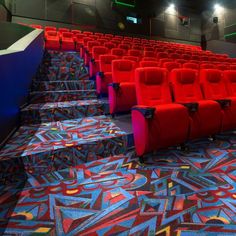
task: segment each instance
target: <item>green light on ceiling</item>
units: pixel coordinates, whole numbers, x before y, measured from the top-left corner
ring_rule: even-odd
[[[118,5],[129,7],[135,8],[135,2],[134,0],[134,4],[124,3],[126,2],[120,2],[119,0],[115,0],[115,3]]]

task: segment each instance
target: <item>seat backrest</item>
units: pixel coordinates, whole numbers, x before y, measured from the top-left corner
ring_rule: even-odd
[[[116,55],[116,56],[121,58],[122,56],[123,58],[124,53],[125,53],[123,49],[117,48],[113,48],[112,50],[111,48],[111,53],[112,55]]]
[[[144,51],[143,56],[146,57],[155,57],[155,54],[154,50],[152,51]]]
[[[94,35],[101,37],[105,34],[102,33],[94,33]]]
[[[144,68],[145,67],[159,67],[159,63],[156,61],[141,61],[139,64],[139,66]]]
[[[111,72],[112,70],[112,61],[117,59],[117,57],[113,55],[100,55],[99,58],[100,63],[99,64],[99,68],[100,66],[99,71],[106,73],[104,72]]]
[[[149,67],[145,68],[137,68],[135,72],[136,93],[137,99],[137,104],[140,105],[153,106],[163,104],[167,104],[172,102],[168,78],[167,79],[168,72],[165,68]]]
[[[188,62],[190,63],[185,63],[183,64],[183,68],[186,68],[198,70],[199,68],[199,64],[195,63],[194,63]]]
[[[171,71],[170,76],[170,80],[174,97],[175,102],[195,102],[203,99],[203,96],[201,90],[200,83],[198,77],[198,71],[193,69],[183,68],[179,69],[175,69]]]
[[[59,35],[57,31],[47,31],[47,36],[45,37],[58,37],[59,39]]]
[[[32,24],[29,26],[36,29],[42,29],[44,28],[40,25]]]
[[[176,59],[180,59],[181,58],[180,54],[176,53],[170,53],[169,56],[169,58]]]
[[[46,26],[45,29],[45,31],[57,31],[57,28],[52,26]]]
[[[200,69],[214,69],[217,67],[215,65],[208,63],[201,63],[200,65]]]
[[[162,67],[164,63],[169,62],[173,62],[173,60],[169,58],[163,58],[159,60],[159,66]]]
[[[93,35],[93,32],[88,31],[84,31],[83,34],[87,36]]]
[[[157,58],[153,57],[144,57],[143,56],[142,61],[157,61]]]
[[[212,100],[218,99],[222,99],[228,97],[228,93],[226,88],[226,84],[224,80],[222,75],[222,71],[221,71],[217,69],[202,69],[200,72],[200,81],[203,93],[205,98],[208,99],[214,99]]]
[[[164,52],[161,52],[157,53],[157,58],[160,59],[164,58],[168,58],[168,54]]]
[[[162,67],[165,68],[170,72],[174,69],[181,68],[181,64],[180,63],[172,62],[167,62],[163,63]]]
[[[120,49],[124,49],[126,51],[130,49],[130,44],[121,44],[118,46]]]
[[[139,57],[131,56],[123,56],[122,60],[123,59],[130,60],[136,62],[136,63],[139,62]]]
[[[224,64],[219,64],[218,66],[217,64],[217,69],[224,71],[224,70],[228,70],[229,68],[229,66]]]
[[[229,69],[232,70],[236,70],[236,64],[233,64],[229,66]]]
[[[103,55],[108,53],[108,49],[106,47],[102,46],[94,46],[92,49],[92,58],[96,60],[98,60],[100,55]]]
[[[111,49],[116,47],[116,44],[110,42],[106,42],[105,44],[104,42],[104,46],[108,48],[110,51]]]
[[[187,63],[187,60],[183,59],[176,59],[175,62],[182,64]]]
[[[92,48],[95,46],[100,46],[100,43],[96,41],[88,41],[87,46],[89,52],[92,52]]]
[[[112,78],[113,82],[117,83],[126,82],[134,82],[134,72],[136,67],[136,63],[132,61],[123,59],[118,59],[120,60],[113,60],[112,63]]]
[[[229,96],[231,96],[235,97],[236,95],[236,70],[225,70],[223,73],[223,77],[226,84],[227,91]]]
[[[141,57],[141,51],[139,50],[130,49],[129,51],[128,49],[128,55],[130,56]]]
[[[187,54],[183,54],[182,57],[184,60],[189,60],[193,57],[191,55]]]
[[[82,31],[80,30],[72,30],[70,31],[74,34],[81,34]]]
[[[69,32],[63,32],[62,34],[62,38],[73,38],[73,33]]]

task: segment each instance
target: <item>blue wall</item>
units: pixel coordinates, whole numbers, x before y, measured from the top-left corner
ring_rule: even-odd
[[[0,144],[6,139],[13,130],[19,126],[20,107],[26,103],[29,93],[32,78],[36,73],[38,67],[42,59],[43,53],[43,34],[41,33],[32,41],[24,51],[16,52],[9,53],[4,55],[0,55]]]

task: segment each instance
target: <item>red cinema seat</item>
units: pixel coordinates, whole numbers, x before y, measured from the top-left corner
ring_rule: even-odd
[[[200,65],[200,69],[216,69],[217,67],[215,65],[208,63],[201,63]]]
[[[187,60],[183,59],[177,59],[174,61],[183,65],[185,63],[187,63]]]
[[[179,59],[181,59],[181,58],[180,54],[174,53],[170,53],[169,55],[169,59],[170,58],[174,60]]]
[[[101,55],[108,54],[108,49],[106,47],[102,46],[95,46],[92,48],[92,52],[91,56],[92,58],[90,62],[89,63],[89,67],[90,77],[92,77],[96,75],[99,70],[99,63],[100,65],[99,56]]]
[[[125,52],[123,49],[118,48],[115,48],[111,49],[111,55],[115,55],[118,59],[120,59],[124,56]]]
[[[132,108],[132,122],[136,151],[138,156],[141,157],[145,154],[163,148],[184,143],[187,140],[190,121],[187,108],[182,105],[172,103],[171,95],[168,78],[168,71],[163,68],[158,68],[151,67],[147,68],[138,68],[135,72],[135,77],[137,100],[138,105]]]
[[[132,106],[136,105],[136,95],[134,79],[134,71],[136,67],[136,63],[132,61],[128,60],[121,59],[119,60],[113,60],[112,63],[112,82],[113,83],[109,84],[108,90],[109,100],[110,110],[110,114],[113,115],[119,112],[129,112],[132,107]]]
[[[99,45],[103,45],[108,42],[107,41],[106,39],[100,39],[102,38],[96,40],[101,44]]]
[[[82,33],[88,37],[93,35],[93,32],[87,31],[85,31]]]
[[[31,24],[30,27],[37,29],[42,29],[44,28],[40,25],[35,24]]]
[[[80,30],[71,30],[71,33],[75,34],[73,35],[80,34],[83,32]]]
[[[45,26],[44,30],[46,31],[44,32],[51,31],[57,31],[57,28],[52,26]]]
[[[108,49],[110,53],[111,49],[116,47],[116,44],[110,42],[106,42],[105,44],[104,42],[104,45],[107,49],[108,47]]]
[[[153,51],[144,51],[143,56],[146,57],[155,57],[155,53],[153,48]]]
[[[70,32],[71,31],[67,28],[59,28],[58,31],[60,38],[62,38],[62,34],[66,32]]]
[[[225,64],[219,64],[218,66],[217,64],[217,69],[224,71],[224,70],[228,70],[229,68],[229,66]]]
[[[175,69],[181,68],[181,64],[180,63],[172,62],[165,62],[162,66],[162,67],[167,69],[169,71],[167,72],[171,72],[174,68]]]
[[[83,42],[84,35],[80,33],[75,33],[73,39],[74,37],[75,47],[76,51],[80,51],[81,46],[82,48]]]
[[[235,97],[236,99],[236,71],[234,70],[225,70],[223,73],[224,80],[226,84],[226,89],[227,87],[228,95],[231,97]]]
[[[164,58],[168,58],[168,54],[164,52],[160,52],[158,53],[157,54],[157,59],[159,59],[159,60]]]
[[[122,48],[126,53],[130,48],[130,44],[121,44],[118,46],[121,50]]]
[[[130,49],[129,51],[128,49],[128,54],[129,56],[133,56],[141,58],[142,56],[142,52],[139,50]]]
[[[183,59],[188,61],[191,60],[192,56],[189,54],[183,54],[182,56],[182,60]]]
[[[88,42],[92,40],[90,37],[83,37],[82,43],[80,47],[80,57],[83,58],[85,57],[85,53]]]
[[[104,37],[109,39],[113,38],[113,34],[104,34]]]
[[[215,69],[204,69],[200,71],[200,80],[202,88],[202,89],[205,99],[209,99],[217,101],[221,106],[222,108],[223,114],[222,131],[233,129],[236,127],[236,98],[231,96],[231,95],[227,89],[225,80],[223,77],[223,72],[219,70]]]
[[[123,40],[123,36],[116,35],[115,34],[114,39],[121,41]]]
[[[89,66],[89,63],[92,58],[91,54],[92,52],[93,47],[98,46],[100,46],[100,43],[97,41],[88,41],[87,46],[85,48],[85,54],[84,61],[86,66]]]
[[[162,67],[164,63],[169,62],[173,62],[173,60],[168,58],[163,58],[159,60],[159,66]]]
[[[70,51],[75,50],[75,45],[73,37],[73,33],[67,32],[63,32],[61,38],[61,49],[66,51]]]
[[[144,68],[147,67],[159,67],[159,62],[155,61],[140,61],[139,66]]]
[[[144,57],[143,56],[142,61],[157,61],[157,58],[153,57]]]
[[[183,64],[183,68],[193,69],[198,70],[199,68],[199,64],[195,63],[194,63],[188,62],[190,63],[185,63]]]
[[[132,49],[137,50],[143,51],[141,50],[143,49],[141,45],[135,44],[137,45],[133,44],[135,45],[132,45]]]
[[[96,78],[96,86],[97,94],[99,95],[104,94],[108,94],[108,84],[112,83],[112,62],[113,60],[117,59],[117,57],[113,55],[100,55],[99,58],[99,73],[97,73]]]
[[[45,40],[45,47],[46,49],[59,50],[60,48],[60,39],[59,35],[57,31],[47,31],[46,37]]]
[[[139,57],[131,56],[123,56],[123,58],[121,59],[130,60],[136,63],[136,68],[139,64]]]
[[[231,70],[236,70],[236,65],[230,65],[229,68]]]
[[[221,106],[217,102],[210,100],[204,100],[201,90],[198,72],[197,70],[183,68],[181,69],[175,69],[171,71],[170,78],[174,100],[177,103],[185,105],[188,109],[191,120],[189,135],[189,139],[199,138],[213,135],[221,131],[222,119],[222,115]]]
[[[99,38],[104,36],[104,34],[102,33],[94,33],[94,35],[99,37]]]

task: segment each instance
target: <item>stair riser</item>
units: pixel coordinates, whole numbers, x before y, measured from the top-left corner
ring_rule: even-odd
[[[9,160],[0,162],[1,178],[10,183],[12,178],[14,180],[19,179],[18,176],[36,176],[40,175],[54,171],[71,167],[78,165],[82,163],[100,159],[114,155],[123,154],[126,150],[127,138],[124,134],[124,136],[116,137],[93,142],[89,142],[85,144],[81,144],[77,146],[70,147],[66,147],[62,149],[56,150],[52,150],[49,152],[45,152],[26,156],[22,156],[20,161],[23,168],[16,167],[19,165],[19,156],[15,157],[17,158],[12,157],[10,162]],[[17,163],[14,162],[17,161]]]
[[[70,101],[82,100],[89,99],[94,99],[97,97],[95,89],[90,91],[81,91],[73,92],[71,91],[67,93],[52,92],[44,93],[31,94],[30,103],[36,104],[37,103],[55,102]]]
[[[21,116],[22,124],[37,124],[41,123],[65,120],[73,119],[77,118],[90,117],[95,116],[104,115],[109,113],[109,108],[108,104],[96,104],[92,105],[88,105],[75,107],[60,107],[51,109],[27,110],[22,112]]]
[[[84,80],[82,81],[73,81],[68,82],[64,81],[46,82],[34,82],[32,88],[33,91],[53,91],[72,90],[91,90],[95,89],[95,85],[94,81],[88,80]]]

